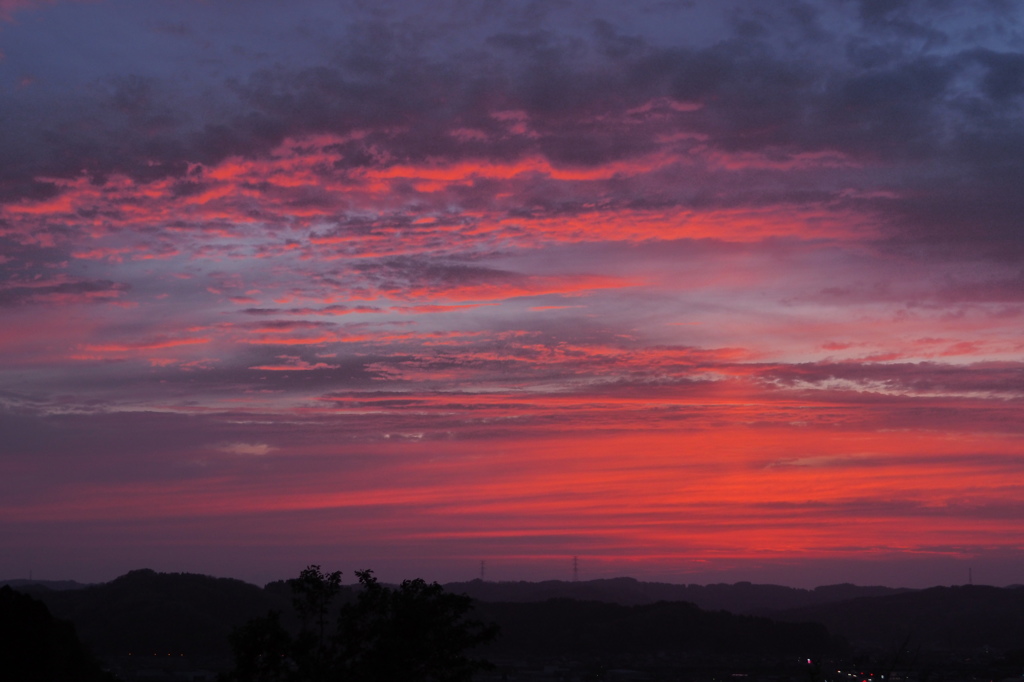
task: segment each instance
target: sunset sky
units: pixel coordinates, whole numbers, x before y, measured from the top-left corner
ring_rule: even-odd
[[[1024,4],[1009,0],[444,0],[151,0],[0,0],[0,578],[108,580],[136,567],[231,576],[259,583],[293,576],[309,562],[346,572],[373,567],[382,578],[473,579],[513,580],[570,579],[575,555],[581,579],[620,576],[685,583],[752,581],[807,586],[844,582],[912,586],[1024,582]]]

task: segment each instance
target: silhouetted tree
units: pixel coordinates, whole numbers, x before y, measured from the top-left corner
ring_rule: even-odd
[[[339,593],[342,572],[338,571],[328,574],[322,572],[319,565],[309,565],[306,569],[302,570],[298,578],[288,581],[293,593],[293,602],[296,610],[304,620],[304,624],[310,620],[314,620],[319,628],[319,640],[322,645],[325,639],[325,626],[332,602]]]
[[[327,626],[333,603],[341,588],[341,571],[323,573],[319,565],[310,565],[300,573],[298,578],[289,581],[293,596],[293,604],[302,621],[302,628],[294,645],[295,659],[301,663],[304,679],[314,681],[331,679],[331,673],[333,652],[329,650]]]
[[[250,682],[285,682],[291,679],[295,668],[292,658],[294,644],[292,636],[281,626],[279,612],[271,612],[265,617],[252,619],[232,632],[229,638],[235,657],[235,667],[234,679]]]
[[[486,662],[467,656],[468,650],[492,640],[497,634],[497,627],[466,618],[473,606],[470,597],[448,593],[437,583],[428,584],[421,579],[405,580],[396,590],[382,586],[370,571],[358,571],[357,575],[361,588],[354,601],[342,606],[337,639],[343,678],[363,682],[458,682],[471,679],[474,671],[487,666]]]
[[[370,571],[357,571],[359,587],[353,599],[335,609],[332,605],[341,590],[339,572],[326,574],[312,564],[290,583],[302,625],[296,636],[289,633],[276,613],[250,621],[230,636],[236,660],[235,672],[224,679],[239,682],[459,682],[471,680],[473,672],[490,664],[468,656],[469,649],[492,640],[497,634],[497,627],[468,618],[473,603],[469,597],[447,593],[436,583],[428,584],[421,579],[407,580],[395,589],[381,585]],[[336,627],[328,629],[329,618],[336,610]]]

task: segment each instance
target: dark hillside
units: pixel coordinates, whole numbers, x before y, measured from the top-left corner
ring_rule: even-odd
[[[78,682],[114,682],[114,678],[102,670],[99,663],[77,637],[74,626],[70,623],[53,617],[45,604],[29,595],[18,592],[4,585],[0,590],[0,679],[22,682],[64,682],[70,680]]]
[[[855,649],[892,654],[905,643],[911,651],[1011,653],[1024,647],[1024,589],[969,586],[902,591],[841,585],[808,590],[745,583],[707,586],[657,584],[623,579],[606,581],[526,583],[459,583],[446,585],[446,590],[475,597],[477,618],[499,624],[503,634],[485,655],[526,659],[560,656],[619,658],[692,652],[722,657],[735,655],[770,656],[796,654],[807,657],[836,651],[834,636],[842,637]],[[128,654],[174,656],[223,662],[230,659],[229,633],[236,627],[271,610],[281,611],[283,625],[292,630],[297,623],[288,583],[276,582],[261,588],[241,581],[190,574],[165,574],[139,569],[106,584],[56,591],[37,586],[30,588],[56,617],[74,622],[80,639],[101,658],[123,660]],[[769,605],[796,601],[801,607],[776,611],[770,618],[748,615]],[[549,593],[596,594],[602,599],[540,598]],[[696,605],[681,599],[654,599],[659,595],[697,595],[704,603]],[[744,615],[706,608],[707,604],[730,604]],[[351,598],[351,589],[342,586],[341,601]],[[514,597],[506,601],[490,599],[501,594]]]
[[[101,656],[153,653],[193,656],[226,655],[229,650],[226,638],[233,628],[251,618],[264,615],[269,609],[282,610],[290,607],[290,599],[241,581],[193,574],[165,574],[143,569],[131,572],[108,583],[78,590],[37,593],[56,615],[74,622],[82,639]]]
[[[535,602],[555,598],[566,598],[587,601],[597,601],[626,605],[650,604],[660,601],[687,601],[707,610],[724,610],[740,614],[766,614],[771,611],[791,609],[852,599],[858,597],[897,594],[910,590],[881,587],[864,587],[847,584],[819,587],[812,590],[742,582],[733,584],[685,585],[638,581],[630,577],[573,582],[562,581],[526,582],[486,582],[479,580],[446,584],[446,590],[466,594],[480,601],[491,602]]]
[[[514,656],[533,660],[550,655],[613,658],[637,654],[699,652],[721,656],[761,653],[768,655],[796,653],[808,657],[831,649],[832,641],[824,627],[811,624],[776,623],[764,618],[706,611],[688,602],[668,601],[629,605],[559,598],[554,600],[495,603],[476,602],[477,618],[500,625],[502,636],[486,655]],[[106,584],[59,592],[44,590],[38,592],[54,613],[75,623],[83,640],[105,659],[116,660],[123,670],[129,653],[148,657],[174,655],[202,661],[207,669],[225,669],[230,660],[229,633],[236,627],[271,610],[281,611],[284,625],[290,629],[297,623],[287,582],[275,582],[262,588],[239,581],[191,574],[163,574],[139,569]],[[627,580],[619,586],[644,591],[644,584]],[[340,598],[344,602],[352,592],[343,586]]]
[[[852,645],[894,651],[906,640],[910,649],[971,652],[989,649],[1008,651],[1024,648],[1024,589],[980,586],[959,586],[955,587],[939,587],[903,594],[858,599],[832,604],[796,609],[775,614],[776,618],[791,621],[814,621],[822,623],[833,633],[847,638]]]
[[[498,623],[501,628],[501,637],[490,649],[502,655],[557,655],[598,656],[608,654],[637,654],[695,652],[728,655],[760,654],[775,655],[795,654],[805,657],[814,657],[833,650],[833,641],[824,627],[817,624],[778,623],[765,618],[704,611],[692,604],[683,602],[662,602],[633,606],[564,599],[554,599],[543,602],[515,603],[477,603],[477,618]]]

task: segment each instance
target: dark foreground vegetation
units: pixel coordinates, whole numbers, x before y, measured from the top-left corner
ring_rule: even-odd
[[[465,583],[443,587],[416,579],[392,586],[380,584],[370,572],[359,572],[356,585],[342,585],[340,573],[325,573],[311,565],[294,580],[275,582],[261,588],[239,581],[196,575],[134,571],[111,582],[92,586],[63,585],[57,591],[38,584],[4,588],[0,602],[0,680],[148,680],[316,682],[322,680],[409,682],[435,680],[641,680],[819,682],[917,682],[1020,679],[1024,670],[1024,589],[969,586],[912,591],[842,586],[805,590],[759,585],[674,586],[640,583],[628,579],[582,583]],[[684,591],[701,598],[702,605],[664,598]]]
[[[439,584],[409,579],[395,589],[381,585],[370,571],[357,572],[359,586],[353,598],[338,605],[341,572],[323,574],[318,566],[309,566],[291,584],[294,608],[302,623],[296,635],[283,625],[278,611],[249,621],[231,634],[235,669],[221,679],[232,682],[322,682],[348,680],[363,682],[433,681],[442,682],[470,682],[475,672],[490,668],[487,662],[470,656],[468,652],[495,637],[498,628],[467,617],[473,606],[470,598],[445,592]]]
[[[103,671],[99,663],[79,640],[71,623],[54,618],[42,602],[30,596],[16,592],[6,585],[0,588],[0,679],[21,682],[47,682],[61,680],[84,682],[112,682],[117,678]]]

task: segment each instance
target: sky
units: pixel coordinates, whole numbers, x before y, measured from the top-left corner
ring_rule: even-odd
[[[250,0],[0,0],[0,577],[105,581],[138,567],[231,576],[258,583],[294,576],[310,562],[331,570],[374,569],[382,579],[487,580],[573,579],[615,576],[680,583],[767,582],[806,587],[844,582],[906,586],[1024,583],[1024,5],[1011,0],[438,0]]]

